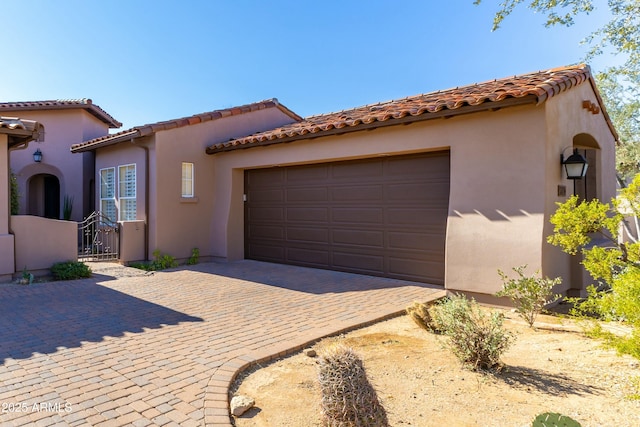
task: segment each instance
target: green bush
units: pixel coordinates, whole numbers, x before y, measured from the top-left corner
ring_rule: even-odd
[[[166,254],[162,254],[157,248],[153,253],[154,259],[151,264],[151,269],[155,271],[162,270],[169,268],[177,267],[178,264],[174,257]]]
[[[199,254],[200,256],[199,249],[197,248],[193,248],[192,251],[192,253],[190,257],[187,261],[187,265],[194,265],[198,263],[199,259]]]
[[[532,327],[538,315],[546,305],[557,301],[561,296],[552,292],[553,287],[561,283],[561,278],[552,279],[536,277],[539,273],[538,270],[534,276],[526,276],[524,272],[527,266],[522,266],[511,269],[518,274],[518,278],[510,278],[503,272],[498,269],[498,273],[502,279],[504,288],[495,295],[499,297],[507,297],[514,303],[516,312]]]
[[[51,272],[55,280],[70,280],[91,277],[91,269],[85,264],[81,262],[69,261],[67,262],[62,262],[54,264],[51,268]]]
[[[515,336],[503,328],[504,316],[499,311],[493,311],[489,314],[484,313],[474,299],[469,300],[463,295],[452,295],[434,307],[434,322],[436,329],[448,338],[447,346],[462,363],[473,370],[499,370],[501,366],[500,357],[512,343]]]
[[[136,268],[148,271],[157,271],[175,267],[177,267],[178,263],[175,258],[169,255],[160,253],[160,250],[156,250],[153,252],[154,260],[150,262],[138,262],[129,264],[130,267]]]
[[[605,320],[615,320],[627,322],[634,328],[633,336],[640,337],[640,236],[629,227],[624,217],[633,218],[636,222],[640,217],[640,174],[633,179],[631,184],[621,190],[617,198],[612,200],[611,204],[604,204],[597,200],[581,201],[575,196],[562,203],[558,203],[558,208],[550,219],[554,227],[554,234],[548,237],[549,243],[560,247],[569,254],[581,253],[584,259],[583,264],[586,269],[597,282],[588,288],[587,300],[567,299],[575,305],[572,314],[592,316],[593,315]],[[639,357],[640,353],[640,340],[623,337],[609,337],[605,340],[620,351]],[[595,234],[608,240],[607,245],[590,245]],[[620,239],[620,230],[624,230],[628,238]]]

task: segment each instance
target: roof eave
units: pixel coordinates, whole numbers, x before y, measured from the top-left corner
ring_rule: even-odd
[[[90,151],[124,142],[130,141],[137,138],[142,137],[141,133],[138,129],[134,129],[130,132],[128,132],[101,140],[90,144],[82,144],[72,145],[70,149],[71,153],[78,153]]]
[[[378,121],[349,127],[335,128],[326,131],[322,131],[314,133],[308,133],[256,142],[233,145],[233,141],[217,148],[213,146],[207,147],[206,154],[213,155],[220,153],[237,150],[291,142],[299,140],[310,139],[375,129],[377,128],[400,125],[405,125],[417,122],[443,118],[449,118],[455,116],[483,111],[495,110],[507,107],[530,104],[539,104],[539,100],[537,96],[533,95],[525,95],[527,96],[516,98],[510,98],[499,101],[487,102],[477,105],[471,105],[454,109],[445,109],[431,113],[425,113],[415,116],[410,115],[397,119],[391,119],[384,121]]]

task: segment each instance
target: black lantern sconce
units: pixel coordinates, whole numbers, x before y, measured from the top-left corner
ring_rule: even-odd
[[[34,162],[39,163],[42,161],[43,155],[40,149],[38,148],[33,154],[33,156]]]
[[[577,148],[574,148],[574,152],[565,160],[563,154],[561,154],[561,163],[564,167],[566,174],[567,178],[571,180],[575,180],[584,178],[586,174],[588,166],[587,160],[579,153]]]

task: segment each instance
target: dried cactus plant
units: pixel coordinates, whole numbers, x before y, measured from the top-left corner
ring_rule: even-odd
[[[414,302],[412,305],[406,308],[407,315],[420,327],[430,332],[437,332],[437,328],[435,324],[429,309],[429,305],[419,302]]]
[[[321,404],[323,423],[324,427],[385,427],[389,426],[386,412],[379,401],[375,390],[367,378],[363,363],[352,349],[342,344],[334,344],[322,350],[318,359],[318,376],[322,395]]]

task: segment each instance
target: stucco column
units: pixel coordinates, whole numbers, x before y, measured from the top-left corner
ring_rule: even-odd
[[[4,134],[0,134],[0,281],[10,280],[11,276],[15,271],[14,235],[9,234],[10,202],[9,165],[8,140],[8,135]]]

